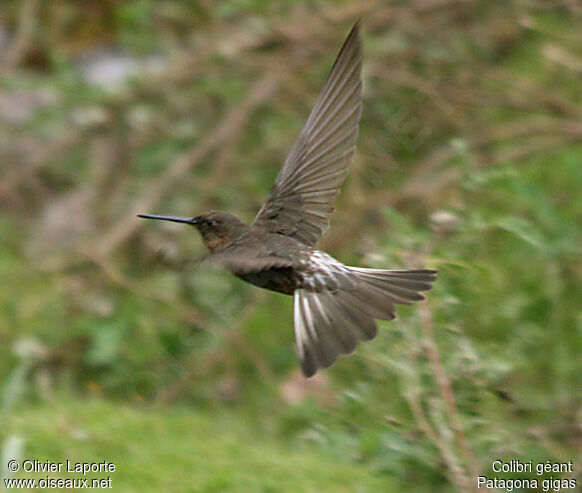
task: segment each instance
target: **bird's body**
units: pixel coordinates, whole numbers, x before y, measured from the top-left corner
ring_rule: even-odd
[[[303,130],[279,174],[266,201],[250,226],[228,212],[214,211],[191,218],[139,214],[141,217],[166,220],[189,224],[197,228],[210,252],[207,259],[219,263],[243,280],[259,287],[294,296],[294,314],[297,349],[303,373],[311,377],[318,369],[330,367],[339,356],[352,353],[358,340],[370,340],[378,333],[374,319],[391,320],[395,318],[394,304],[408,304],[425,298],[419,292],[429,290],[436,277],[436,270],[388,270],[359,268],[346,266],[326,253],[315,248],[315,244],[329,227],[328,216],[334,210],[333,203],[348,172],[347,167],[354,153],[361,107],[361,54],[358,23],[356,23],[341,50]]]
[[[265,266],[260,269],[247,269],[244,259],[237,264],[229,264],[229,270],[238,277],[256,286],[289,295],[293,295],[296,289],[302,286],[305,277],[308,273],[310,256],[314,250],[296,240],[277,234],[267,233],[263,234],[255,232],[251,229],[248,235],[235,247],[240,253],[240,248],[252,250],[258,262],[265,262]]]
[[[228,233],[221,236],[218,242],[213,233],[203,233],[203,237],[211,253],[210,259],[219,262],[238,277],[256,286],[285,294],[292,295],[301,284],[301,278],[300,271],[304,270],[314,249],[291,237],[266,231],[254,225],[247,225],[234,216],[218,211],[209,214],[213,221],[228,222]]]

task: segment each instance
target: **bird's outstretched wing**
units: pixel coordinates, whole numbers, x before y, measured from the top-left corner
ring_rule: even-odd
[[[267,199],[255,219],[254,224],[270,232],[291,236],[308,245],[314,245],[329,227],[328,214],[334,211],[334,202],[348,173],[348,165],[354,154],[361,108],[361,49],[359,37],[359,22],[357,22],[346,39],[300,135],[279,173]]]

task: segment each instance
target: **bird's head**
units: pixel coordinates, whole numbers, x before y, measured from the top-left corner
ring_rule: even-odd
[[[171,216],[164,216],[145,214],[138,214],[138,217],[149,219],[156,219],[188,224],[195,227],[200,233],[204,242],[211,252],[222,249],[231,243],[235,237],[249,227],[232,214],[220,211],[212,211],[191,218]]]

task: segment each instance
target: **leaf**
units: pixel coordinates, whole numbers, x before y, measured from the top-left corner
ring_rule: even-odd
[[[494,223],[497,227],[510,233],[538,249],[543,250],[547,248],[547,245],[541,232],[535,228],[533,224],[525,219],[513,216],[507,216],[497,219]]]

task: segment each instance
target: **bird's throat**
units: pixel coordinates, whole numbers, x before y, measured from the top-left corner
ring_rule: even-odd
[[[203,238],[204,242],[209,250],[209,251],[213,253],[222,249],[226,246],[228,242],[223,238],[219,236],[211,235],[206,236],[208,237]]]

